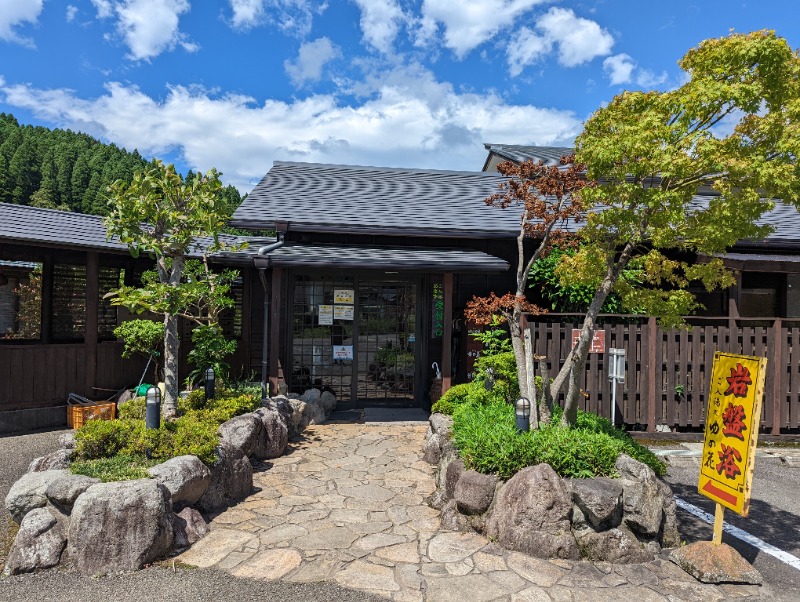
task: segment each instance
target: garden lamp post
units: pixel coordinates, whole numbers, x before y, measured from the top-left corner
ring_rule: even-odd
[[[205,395],[206,401],[215,397],[215,373],[213,368],[209,367],[205,372]]]
[[[161,390],[156,386],[151,386],[146,393],[146,429],[156,429],[160,428],[161,408]]]
[[[516,403],[516,427],[518,432],[522,432],[530,430],[530,425],[531,403],[526,397],[520,397]]]

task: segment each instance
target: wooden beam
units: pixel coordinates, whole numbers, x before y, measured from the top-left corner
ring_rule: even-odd
[[[442,354],[442,395],[452,386],[453,375],[452,374],[452,338],[453,316],[453,273],[444,273],[443,280],[443,290],[444,304]]]
[[[94,388],[97,384],[97,364],[99,289],[99,254],[95,252],[86,252],[86,273],[85,324],[84,343],[86,352],[85,383],[86,396],[92,397],[95,393]]]
[[[772,412],[773,416],[771,434],[776,436],[780,434],[782,416],[781,411],[783,402],[785,398],[785,393],[783,389],[781,379],[783,371],[783,338],[782,320],[779,318],[774,321],[772,339],[773,343],[772,356],[768,359],[772,364],[773,386],[772,392],[773,404]]]
[[[43,259],[42,272],[42,294],[41,317],[41,330],[40,335],[42,344],[48,344],[52,342],[52,303],[53,281],[53,260],[51,255],[47,254]]]
[[[656,385],[657,375],[661,375],[656,365],[657,357],[658,332],[656,318],[652,315],[648,320],[648,339],[649,339],[647,360],[648,384],[647,426],[648,432],[656,432]]]
[[[269,342],[268,359],[269,371],[270,395],[277,395],[279,383],[281,379],[279,358],[280,348],[280,330],[282,318],[282,292],[283,272],[283,268],[272,267],[269,331]]]

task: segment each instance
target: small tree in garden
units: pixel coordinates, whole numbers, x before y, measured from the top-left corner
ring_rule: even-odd
[[[141,252],[150,253],[156,257],[156,277],[143,283],[143,288],[123,287],[118,290],[114,303],[139,312],[147,311],[162,314],[164,322],[164,361],[165,395],[162,408],[165,417],[175,417],[179,387],[178,370],[178,316],[187,305],[186,293],[182,283],[187,256],[198,237],[209,237],[213,240],[209,252],[219,245],[218,236],[228,217],[227,204],[219,201],[218,195],[221,185],[218,172],[212,168],[205,175],[197,174],[187,183],[172,165],[165,165],[159,160],[142,172],[137,172],[130,183],[119,180],[110,186],[109,214],[105,221],[109,237],[115,235],[130,247],[131,252],[135,257]]]
[[[564,283],[590,285],[594,292],[577,341],[551,389],[554,395],[567,383],[563,421],[574,424],[577,413],[581,380],[598,313],[612,290],[618,294],[626,307],[640,307],[666,325],[675,325],[698,304],[686,287],[691,280],[701,281],[708,290],[733,284],[732,276],[717,259],[697,264],[680,259],[676,252],[711,256],[725,251],[739,240],[763,238],[769,229],[756,226],[756,220],[774,204],[773,197],[796,205],[800,200],[800,170],[796,162],[800,148],[800,58],[784,39],[767,30],[703,41],[679,62],[690,78],[682,87],[666,92],[625,92],[592,115],[576,142],[576,159],[588,166],[588,177],[600,182],[579,192],[588,211],[586,224],[581,231],[582,245],[573,256],[562,256],[558,272]],[[719,193],[701,204],[693,197],[703,185]],[[640,285],[620,277],[627,268],[636,268]]]
[[[565,228],[567,221],[580,221],[582,208],[576,193],[588,185],[583,175],[584,166],[575,162],[573,157],[563,157],[560,166],[548,166],[530,161],[520,164],[505,162],[498,166],[498,171],[508,178],[500,184],[500,191],[485,200],[487,204],[506,210],[513,207],[521,210],[519,231],[517,242],[516,290],[499,297],[493,291],[489,297],[475,298],[467,305],[465,314],[468,319],[483,325],[488,325],[500,315],[508,322],[512,346],[515,355],[521,396],[535,400],[535,386],[527,379],[525,342],[520,326],[520,320],[523,312],[538,313],[544,312],[539,307],[527,301],[526,294],[531,267],[536,260],[544,256],[556,245],[565,246],[571,237]],[[526,248],[526,241],[534,241],[534,249]]]
[[[129,320],[116,327],[113,332],[114,336],[123,340],[123,346],[122,358],[130,358],[137,354],[147,357],[148,361],[139,384],[143,382],[149,368],[150,364],[154,362],[154,381],[159,382],[159,358],[164,341],[164,324],[150,320]]]

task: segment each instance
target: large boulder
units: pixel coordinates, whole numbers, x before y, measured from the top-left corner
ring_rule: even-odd
[[[336,409],[337,403],[336,397],[334,393],[328,390],[324,390],[326,391],[322,391],[319,402],[328,417]]]
[[[518,471],[500,490],[486,525],[486,534],[496,539],[501,546],[541,558],[577,559],[579,555],[578,547],[570,528],[572,501],[570,492],[566,485],[548,464],[540,464]]]
[[[62,449],[72,450],[75,446],[75,436],[74,432],[67,432],[59,435],[58,442],[59,448]]]
[[[616,461],[615,468],[620,475],[620,479],[623,489],[623,521],[635,534],[648,538],[656,538],[659,534],[661,526],[665,501],[663,496],[661,483],[651,468],[644,464],[624,454],[620,454]]]
[[[26,514],[35,508],[40,508],[45,506],[47,502],[46,491],[51,482],[69,474],[69,470],[47,470],[47,471],[27,473],[12,485],[5,499],[6,508],[16,522],[20,523]]]
[[[473,470],[468,470],[461,475],[455,486],[454,497],[459,511],[468,515],[482,514],[488,510],[492,502],[498,480],[496,475],[485,475]]]
[[[248,413],[230,419],[219,426],[218,431],[221,441],[229,447],[240,450],[244,455],[256,457],[261,451],[263,444],[263,425],[260,419],[254,413]]]
[[[620,480],[601,477],[586,479],[571,479],[568,483],[572,491],[573,502],[578,507],[588,523],[595,530],[605,530],[618,526],[622,518],[622,503],[623,487]]]
[[[172,545],[173,537],[170,494],[166,487],[151,479],[136,480],[97,484],[91,487],[76,500],[70,519],[68,538],[68,552],[79,572],[92,575],[123,571],[136,570],[166,554]]]
[[[290,402],[293,408],[293,415],[292,420],[296,425],[298,432],[310,425],[315,424],[320,424],[324,423],[326,419],[324,410],[319,403],[308,402],[301,399],[294,399],[290,398]]]
[[[464,462],[460,459],[456,459],[448,463],[445,473],[445,495],[448,500],[454,498],[457,484],[462,475],[467,471]]]
[[[301,400],[307,403],[315,404],[319,404],[321,400],[322,393],[320,389],[313,388],[305,391],[300,397]]]
[[[68,474],[50,482],[46,489],[45,494],[49,501],[63,511],[69,512],[73,506],[77,498],[93,485],[100,483],[100,479],[90,477],[81,475]]]
[[[673,549],[668,558],[698,580],[704,583],[737,583],[759,585],[763,584],[763,576],[751,565],[733,548],[726,544],[715,544],[709,541],[700,541]]]
[[[434,413],[429,416],[429,422],[432,433],[447,436],[451,432],[453,421],[452,417],[439,413]]]
[[[263,404],[265,408],[277,411],[287,428],[288,432],[288,437],[291,439],[299,434],[299,429],[300,413],[298,413],[295,421],[295,410],[289,398],[280,395],[266,400]]]
[[[279,457],[283,455],[288,444],[288,436],[289,432],[286,423],[281,415],[277,410],[266,407],[256,411],[255,415],[261,420],[263,429],[264,440],[263,445],[258,448],[260,455],[254,456],[258,459],[271,459]]]
[[[574,532],[583,558],[593,561],[603,561],[615,563],[638,563],[647,562],[654,559],[653,550],[643,545],[627,528],[621,527],[599,532],[589,528]]]
[[[170,493],[172,505],[176,510],[186,506],[191,506],[198,502],[208,488],[211,482],[211,471],[194,455],[185,455],[172,458],[148,469],[148,473],[158,482],[165,486]]]
[[[42,457],[36,458],[29,464],[27,472],[41,472],[47,470],[68,469],[70,464],[72,451],[68,449],[59,449]]]
[[[6,561],[4,571],[4,575],[13,575],[30,572],[40,569],[50,568],[59,564],[63,551],[66,545],[66,538],[63,528],[52,514],[45,508],[36,508],[27,513],[22,522]]]
[[[675,497],[669,485],[663,481],[659,481],[663,503],[663,519],[659,536],[659,542],[662,547],[667,548],[674,548],[680,546],[681,540],[678,529],[677,508]]]
[[[250,494],[253,484],[253,468],[247,456],[240,450],[221,443],[217,450],[218,459],[211,468],[211,483],[196,505],[203,513],[210,513],[228,506],[245,498]]]
[[[173,547],[177,549],[188,547],[203,538],[210,530],[208,525],[205,520],[199,512],[193,508],[187,507],[178,513],[172,515],[173,539]]]

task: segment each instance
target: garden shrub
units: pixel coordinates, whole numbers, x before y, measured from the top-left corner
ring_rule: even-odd
[[[625,432],[614,428],[608,420],[579,411],[577,424],[571,428],[561,426],[556,412],[551,423],[538,430],[520,433],[516,431],[514,409],[509,403],[494,403],[485,404],[467,403],[458,407],[454,414],[453,437],[467,467],[483,473],[495,473],[505,480],[526,466],[547,463],[562,477],[584,478],[596,476],[616,476],[615,463],[619,454],[624,453],[648,465],[661,477],[665,472],[665,466],[650,450],[638,444]]]
[[[144,420],[146,416],[146,397],[137,397],[119,405],[117,414],[119,419],[127,419]]]
[[[71,466],[72,473],[99,479],[103,482],[107,482],[138,479],[150,477],[146,469],[160,462],[156,460],[149,460],[144,456],[119,455],[109,458],[101,458],[90,460],[73,462]]]
[[[515,401],[519,396],[519,385],[516,360],[513,352],[506,352],[493,355],[480,356],[475,363],[475,384],[487,391],[491,394],[482,398],[483,403],[498,401],[504,401],[508,402]],[[490,386],[488,382],[490,379],[494,383]]]
[[[444,393],[441,398],[434,403],[430,412],[452,415],[457,406],[467,402],[474,396],[476,387],[475,383],[467,383],[453,386]]]

